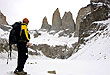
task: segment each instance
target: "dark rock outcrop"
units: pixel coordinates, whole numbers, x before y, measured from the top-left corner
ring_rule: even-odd
[[[83,19],[87,17],[86,16],[90,11],[91,13],[91,7],[93,6],[89,5],[88,6],[80,9],[78,13],[78,15],[76,19],[76,27],[75,36],[78,37],[79,36],[80,24],[82,21],[83,23]]]
[[[71,48],[67,47],[67,45],[62,46],[60,45],[56,46],[58,45],[54,46],[56,47],[45,44],[40,44],[38,45],[34,45],[31,47],[32,49],[41,51],[45,56],[55,59],[56,58],[62,59],[66,59],[70,57],[74,51],[73,52],[73,47]]]
[[[8,45],[9,47],[7,39],[0,38],[0,53],[6,51],[10,50],[9,49],[9,48]]]
[[[0,27],[2,29],[5,31],[9,31],[10,28],[11,30],[11,26],[9,26],[1,24]]]
[[[96,33],[95,35],[97,35],[96,31],[97,32],[98,31],[104,30],[107,26],[103,24],[97,24],[93,22],[98,21],[106,20],[110,17],[109,13],[110,15],[110,11],[109,4],[101,2],[100,3],[92,2],[92,3],[83,8],[80,9],[76,20],[76,32],[75,32],[77,37],[79,37],[77,47],[76,45],[77,50],[75,51],[78,51],[80,47],[81,44],[84,44],[89,40],[85,39],[85,38],[89,36],[93,33]]]
[[[83,34],[82,33],[84,34],[85,32],[87,35],[87,31],[85,31],[90,29],[88,28],[92,28],[91,23],[95,21],[107,20],[106,19],[108,18],[108,14],[106,13],[108,13],[108,9],[107,6],[103,6],[105,5],[101,6],[96,9],[94,10],[96,11],[92,11],[90,15],[89,13],[86,17],[86,19],[83,19],[83,23],[82,21],[80,25],[79,36]],[[88,36],[89,36],[89,35],[88,34]]]
[[[110,0],[90,0],[91,3],[94,2],[96,3],[101,2],[109,4],[110,2]]]
[[[35,30],[30,30],[29,33],[35,37],[33,38],[36,38],[42,34],[37,32],[39,31]]]

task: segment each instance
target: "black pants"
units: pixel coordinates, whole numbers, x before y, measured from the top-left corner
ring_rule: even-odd
[[[22,72],[26,61],[28,57],[28,49],[26,44],[28,43],[25,42],[19,42],[18,44],[17,42],[18,54],[18,59],[17,68],[16,69],[20,72],[21,70]]]

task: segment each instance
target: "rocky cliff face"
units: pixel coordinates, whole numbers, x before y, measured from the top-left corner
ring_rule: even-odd
[[[8,25],[7,21],[6,20],[6,16],[3,15],[1,11],[0,12],[0,24],[7,25]]]
[[[107,19],[109,16],[108,17],[110,10],[109,12],[109,7],[108,6],[103,4],[101,5],[96,4],[92,3],[93,4],[90,4],[86,7],[80,9],[76,20],[76,32],[78,37],[81,37],[79,36],[83,34],[81,33],[83,33],[87,30],[89,29],[87,28],[91,28],[91,26],[92,28],[91,23],[95,21],[99,21]]]
[[[98,2],[99,3],[94,2],[95,1],[97,0],[91,0],[93,1],[92,3],[83,8],[80,9],[76,20],[76,33],[79,38],[78,44],[79,43],[80,44],[85,42],[84,38],[89,36],[93,33],[94,33],[98,30],[100,29],[98,28],[102,28],[102,29],[106,28],[106,26],[98,25],[93,23],[93,22],[98,21],[100,21],[108,19],[110,16],[109,17],[110,11],[109,5],[110,4],[104,3],[100,1],[100,3]]]
[[[76,29],[75,36],[78,37],[79,35],[80,23],[84,21],[82,20],[87,17],[85,16],[92,11],[91,8],[93,6],[89,5],[88,6],[80,9],[78,13],[78,15],[76,19]]]
[[[108,3],[106,4],[110,3],[110,0],[90,0],[91,4],[93,2],[99,3],[98,2]]]

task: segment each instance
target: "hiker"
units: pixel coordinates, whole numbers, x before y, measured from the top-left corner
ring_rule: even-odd
[[[27,18],[24,18],[22,23],[21,24],[20,38],[17,43],[18,53],[18,58],[17,67],[14,72],[14,73],[19,74],[27,74],[27,72],[24,72],[23,68],[24,68],[25,63],[28,57],[28,48],[31,44],[29,42],[30,36],[28,32],[28,28],[27,28],[29,21]]]

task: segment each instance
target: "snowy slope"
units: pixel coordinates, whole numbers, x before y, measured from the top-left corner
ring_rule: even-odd
[[[102,24],[107,25],[107,28],[103,29],[105,30],[99,31],[98,31],[90,36],[91,37],[89,37],[85,39],[90,39],[92,37],[97,33],[99,33],[97,35],[86,43],[86,45],[82,45],[80,50],[75,54],[71,57],[68,59],[76,59],[81,60],[79,59],[83,60],[81,59],[87,60],[85,59],[90,60],[98,60],[103,59],[107,60],[105,59],[109,60],[110,58],[110,19],[107,19],[109,20],[95,22],[93,23],[98,23],[99,24],[104,23]]]

